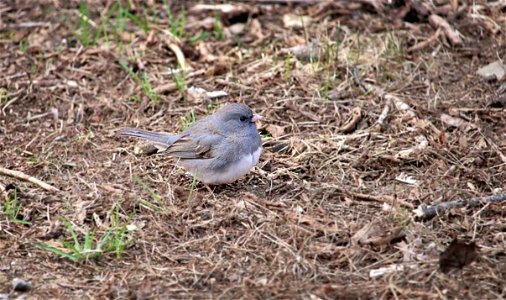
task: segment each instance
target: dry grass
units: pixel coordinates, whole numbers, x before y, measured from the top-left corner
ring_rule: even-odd
[[[506,192],[506,122],[503,96],[497,91],[502,82],[487,82],[475,74],[478,68],[506,55],[505,19],[498,9],[472,11],[484,18],[468,18],[472,8],[447,19],[465,38],[463,47],[452,47],[442,35],[419,50],[408,52],[407,48],[431,38],[436,31],[424,20],[386,21],[397,14],[398,7],[385,7],[381,16],[364,4],[264,5],[240,4],[247,7],[235,15],[191,11],[196,3],[185,3],[187,33],[180,39],[168,34],[166,11],[161,5],[145,6],[139,3],[130,12],[142,19],[148,14],[149,31],[130,19],[111,18],[105,28],[109,36],[100,35],[95,44],[86,45],[78,38],[84,27],[68,28],[79,22],[79,4],[62,1],[12,1],[0,5],[0,109],[0,166],[34,176],[60,189],[52,193],[11,177],[1,176],[2,208],[16,191],[20,209],[18,217],[4,212],[0,222],[0,293],[10,293],[13,277],[22,277],[34,285],[27,297],[35,299],[96,298],[216,298],[389,299],[436,298],[497,299],[506,297],[504,204],[498,203],[475,208],[454,209],[428,221],[417,219],[412,211],[420,205]],[[201,184],[193,182],[165,156],[134,156],[134,142],[115,137],[115,130],[128,126],[168,132],[180,130],[193,108],[198,119],[226,102],[244,102],[265,117],[261,128],[265,149],[258,168],[235,184],[218,187],[211,193]],[[80,238],[94,227],[99,238],[112,228],[125,225],[127,248],[118,256],[111,252],[77,263],[33,246],[36,241],[60,247],[72,238],[60,218],[69,219]],[[454,237],[478,242],[479,259],[460,271],[445,275],[438,271],[438,257]],[[227,92],[229,97],[213,99],[192,96],[177,84],[169,69],[180,66],[173,47],[182,49],[188,67],[186,85]],[[100,28],[100,12],[110,11],[112,2],[101,1],[89,6],[92,33]],[[285,28],[282,17],[290,12],[314,18],[302,28]],[[404,268],[373,278],[369,272],[394,265]],[[464,125],[457,128],[445,122],[442,113],[461,119]],[[291,48],[311,41],[315,43],[309,54]],[[188,41],[206,30],[210,36],[193,44]],[[230,33],[233,24],[247,24],[237,36]],[[113,34],[121,20],[126,23],[123,33]],[[125,60],[137,79],[117,62]],[[17,219],[31,221],[31,225],[18,224]],[[171,11],[177,17],[181,4]],[[205,27],[205,17],[215,20]]]

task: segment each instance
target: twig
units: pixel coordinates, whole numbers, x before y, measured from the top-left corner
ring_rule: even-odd
[[[496,195],[482,197],[475,197],[468,199],[459,199],[451,201],[433,205],[420,205],[414,212],[417,216],[425,220],[430,219],[439,214],[449,209],[454,208],[458,208],[467,206],[472,207],[478,206],[480,204],[485,203],[489,203],[506,201],[506,194],[500,194]]]
[[[20,97],[15,97],[11,99],[3,106],[2,110],[2,114],[5,116],[6,115],[6,111],[7,107],[17,101]]]
[[[51,23],[47,22],[23,22],[21,23],[10,25],[10,27],[15,28],[25,28],[44,27],[51,27]]]
[[[20,171],[5,169],[7,168],[0,167],[0,174],[16,178],[30,182],[37,185],[42,188],[48,191],[58,191],[58,189],[34,177],[28,175]]]
[[[393,104],[391,98],[387,98],[386,100],[385,98],[385,105],[379,117],[378,116],[377,124],[379,124],[381,126],[385,125],[384,124],[384,122]]]
[[[160,94],[165,93],[171,92],[177,90],[177,86],[175,82],[171,82],[158,86],[154,89],[155,92]],[[193,76],[194,77],[204,74],[206,72],[203,70],[200,70],[186,74],[185,81],[186,79],[186,84],[187,86],[192,84],[194,80]]]
[[[506,155],[502,153],[502,151],[500,149],[491,139],[485,138],[485,139],[487,142],[493,149],[497,154],[502,161],[502,162],[506,164]]]
[[[429,18],[429,22],[432,26],[437,28],[441,28],[450,41],[452,45],[456,46],[460,45],[464,42],[462,40],[458,34],[445,19],[435,14],[432,14]]]
[[[353,77],[355,82],[359,88],[364,94],[368,93],[368,90],[364,84],[359,73],[358,69],[356,65],[352,65],[351,70],[352,77]]]
[[[485,108],[479,107],[455,107],[450,109],[452,110],[450,111],[461,112],[478,112],[476,113],[483,112],[501,112],[505,109],[504,108],[486,107]]]
[[[340,128],[339,129],[341,132],[345,133],[349,133],[355,130],[357,125],[362,118],[362,113],[360,107],[355,107],[352,111],[350,120]]]
[[[368,91],[374,93],[377,97],[385,99],[388,102],[392,103],[395,107],[398,110],[405,113],[409,116],[415,118],[416,114],[412,108],[398,97],[388,93],[381,88],[381,87],[366,83],[365,85]]]
[[[53,119],[57,120],[58,118],[58,113],[56,109],[52,108],[51,109],[51,110],[47,112],[40,114],[39,114],[32,116],[28,116],[26,119],[22,120],[16,120],[16,123],[25,123],[33,121],[38,119],[43,118],[47,116],[53,115]]]
[[[414,52],[424,48],[428,46],[438,39],[441,34],[442,33],[441,28],[438,28],[434,34],[426,40],[414,45],[406,50],[408,51],[406,52]]]

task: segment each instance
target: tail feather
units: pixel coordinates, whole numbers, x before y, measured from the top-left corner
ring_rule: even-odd
[[[120,130],[117,134],[123,136],[135,137],[138,138],[150,141],[154,143],[161,144],[167,146],[171,145],[180,138],[180,135],[176,135],[164,133],[153,132],[135,128],[125,128]]]

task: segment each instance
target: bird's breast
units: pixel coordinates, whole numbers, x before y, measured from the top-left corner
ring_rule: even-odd
[[[260,145],[253,153],[247,154],[243,156],[239,159],[233,162],[231,162],[229,166],[225,168],[215,172],[214,174],[208,174],[211,176],[203,176],[202,181],[208,184],[220,184],[229,183],[233,182],[247,174],[251,168],[258,164],[260,156],[262,151],[262,147]]]

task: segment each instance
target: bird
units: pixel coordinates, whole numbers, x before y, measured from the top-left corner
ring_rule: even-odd
[[[262,116],[254,113],[250,107],[241,103],[231,103],[222,107],[212,114],[197,121],[189,126],[182,132],[175,134],[148,131],[136,128],[125,128],[118,131],[119,136],[134,137],[149,141],[158,149],[157,154],[166,154],[178,159],[177,163],[192,174],[196,179],[207,185],[218,185],[232,183],[247,174],[259,161],[262,150],[262,141],[256,125]]]

